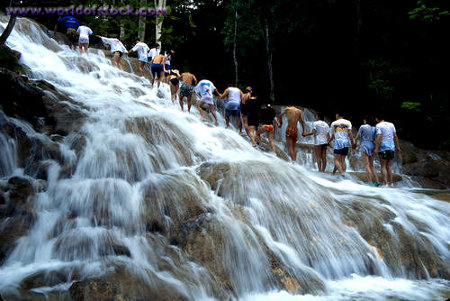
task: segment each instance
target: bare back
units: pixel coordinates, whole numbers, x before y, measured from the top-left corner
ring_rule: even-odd
[[[241,103],[244,104],[245,104],[247,100],[251,98],[251,93],[248,92],[244,94],[243,95],[241,99]]]
[[[296,127],[297,125],[297,124],[302,117],[303,115],[301,110],[295,107],[287,107],[285,110],[286,115],[287,115],[288,126]]]
[[[197,81],[196,77],[192,74],[188,72],[186,72],[181,74],[181,80],[184,84],[188,85],[192,85],[192,86],[196,85]]]
[[[152,63],[154,64],[158,64],[163,65],[165,58],[165,56],[161,54],[157,54],[159,55],[155,56],[155,58],[154,58]]]

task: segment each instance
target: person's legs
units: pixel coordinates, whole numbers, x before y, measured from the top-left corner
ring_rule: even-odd
[[[376,183],[378,183],[379,179],[378,181],[378,175],[375,168],[374,167],[373,163],[374,159],[374,156],[370,156],[368,157],[369,161],[369,166],[371,174],[372,174],[373,180]]]
[[[249,133],[248,118],[248,116],[246,115],[242,115],[242,119],[244,123],[244,128],[248,136],[250,136]]]
[[[326,155],[327,149],[327,145],[321,145],[321,156],[322,164],[322,168],[321,172],[325,172],[327,164],[327,159]]]
[[[297,142],[295,138],[287,138],[287,141],[286,139],[288,146],[288,152],[290,156],[292,161],[295,162],[296,162],[297,157],[297,153],[296,142]]]
[[[218,119],[216,115],[216,113],[214,109],[214,105],[212,104],[210,104],[209,107],[210,111],[212,114],[215,120],[215,125],[218,125]]]
[[[85,43],[83,46],[85,50],[86,55],[88,55],[88,49],[89,43]]]
[[[79,51],[81,55],[83,54],[82,45],[82,43],[78,43],[78,45]]]
[[[346,170],[346,162],[345,158],[346,160],[346,155],[341,155],[341,166],[345,174]]]
[[[184,111],[184,106],[183,101],[184,97],[180,92],[179,98],[179,102],[181,109],[181,111]]]
[[[157,73],[157,77],[158,75],[157,80],[157,87],[159,88],[161,83],[161,79],[163,71],[159,71],[161,72]]]
[[[119,68],[120,54],[120,53],[116,51],[114,54],[113,58],[113,62],[115,66]]]
[[[257,146],[256,145],[255,136],[256,127],[252,125],[250,125],[249,128],[249,133],[248,133],[253,147]]]
[[[256,132],[256,139],[258,144],[261,144],[261,134],[266,132],[264,125],[263,125],[261,126],[260,126]]]
[[[315,155],[317,163],[318,169],[320,171],[322,171],[322,150],[320,145],[315,145],[314,148]]]
[[[345,165],[345,156],[340,154],[335,154],[334,158],[335,166],[339,171],[341,175],[344,175],[345,171],[345,166],[344,168],[342,161]]]
[[[391,168],[391,160],[387,160],[386,165],[387,176],[387,180],[389,185],[393,185],[392,171]]]
[[[361,155],[362,161],[364,165],[366,172],[367,182],[370,183],[374,182],[372,178],[372,172],[370,166],[369,160],[369,156],[364,152],[361,152]]]
[[[188,113],[190,113],[192,101],[192,96],[188,96],[190,97],[187,97],[188,109]]]
[[[237,122],[239,130],[239,134],[243,134],[242,129],[242,124],[240,116],[240,115],[239,111],[235,117],[236,120],[237,118]]]
[[[274,129],[273,129],[269,131],[268,132],[268,137],[271,147],[274,152],[276,152],[276,149],[274,141]]]
[[[384,183],[386,186],[388,183],[387,167],[386,169],[387,166],[387,163],[388,161],[384,159],[381,159],[380,157],[381,171]]]
[[[226,124],[226,128],[229,128],[229,126],[231,111],[229,110],[225,110],[225,116]]]
[[[145,63],[141,61],[139,61],[139,69],[141,73],[142,76],[144,76],[144,65]]]

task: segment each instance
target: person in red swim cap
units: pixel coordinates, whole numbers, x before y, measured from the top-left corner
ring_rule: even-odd
[[[261,141],[261,134],[266,133],[267,133],[268,138],[270,143],[273,150],[274,151],[276,150],[274,142],[274,129],[273,122],[275,121],[278,126],[279,123],[274,110],[271,106],[270,104],[265,103],[260,113],[261,126],[260,127],[257,132],[257,140],[260,145]]]

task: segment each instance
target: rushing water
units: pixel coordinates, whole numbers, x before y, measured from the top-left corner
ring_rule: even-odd
[[[351,181],[320,175],[279,159],[274,155],[258,151],[235,132],[223,128],[223,117],[218,128],[202,122],[195,107],[191,115],[181,112],[170,100],[169,88],[164,84],[160,90],[150,88],[149,81],[114,68],[102,52],[92,49],[89,57],[79,55],[49,38],[38,26],[26,19],[19,19],[7,45],[22,53],[21,63],[29,67],[29,78],[46,80],[71,99],[70,105],[84,111],[87,116],[77,133],[71,133],[58,143],[62,161],[48,159],[47,188],[32,199],[37,218],[29,232],[17,241],[17,245],[0,268],[0,293],[13,294],[23,279],[36,274],[57,271],[66,277],[67,282],[46,284],[33,290],[44,294],[56,290],[66,290],[78,279],[101,276],[120,266],[153,288],[166,287],[189,299],[226,298],[248,300],[385,300],[400,299],[405,300],[444,299],[449,296],[448,281],[439,275],[449,275],[450,205],[423,195],[399,189],[377,189],[359,185]],[[24,173],[16,159],[17,141],[2,134],[1,177]],[[46,142],[47,135],[36,133],[26,122],[8,118],[28,135]],[[84,139],[84,145],[79,153],[72,148],[75,139]],[[71,173],[61,172],[68,165]]]

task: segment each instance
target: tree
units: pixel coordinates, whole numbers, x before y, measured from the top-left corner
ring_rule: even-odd
[[[9,19],[8,23],[1,36],[0,37],[0,45],[4,45],[6,41],[13,29],[15,24],[16,18],[16,16],[15,15],[11,15]]]

